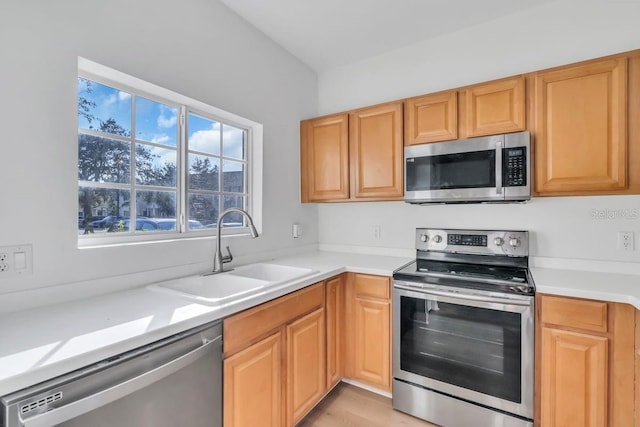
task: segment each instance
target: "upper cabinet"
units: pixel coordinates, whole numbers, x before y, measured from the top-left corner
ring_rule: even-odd
[[[301,178],[302,201],[330,201],[349,199],[349,163],[348,132],[348,114],[338,114],[321,118],[308,120],[301,122]]]
[[[401,200],[403,195],[403,102],[393,102],[340,114],[308,120],[301,122],[301,194],[303,202],[347,201],[364,200]]]
[[[526,128],[525,76],[518,76],[471,86],[464,88],[406,99],[405,145],[410,145],[451,140],[488,135],[520,131]]]
[[[596,191],[625,189],[627,184],[628,152],[627,148],[628,58],[622,56],[578,64],[535,73],[534,78],[535,109],[536,185],[537,192],[587,193]]]
[[[411,145],[441,141],[454,140],[458,138],[458,130],[457,91],[450,91],[410,98],[405,101],[406,110],[405,127],[405,145]]]
[[[531,134],[533,192],[535,196],[553,196],[619,194],[640,194],[640,119],[640,50],[630,52],[411,98],[301,122],[301,193],[303,202],[378,200],[401,200],[403,196],[403,146],[446,141],[529,130]]]
[[[525,110],[525,76],[514,77],[472,86],[463,90],[465,98],[466,114],[466,137],[473,137],[521,131],[526,129]]]
[[[401,101],[353,111],[349,115],[349,135],[351,182],[351,197],[357,199],[383,199],[387,200],[402,199],[403,195],[403,106]]]

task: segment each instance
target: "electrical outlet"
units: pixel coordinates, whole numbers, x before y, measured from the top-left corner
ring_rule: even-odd
[[[297,223],[293,223],[292,228],[292,237],[295,238],[299,238],[303,233],[303,228],[301,224]]]
[[[634,232],[626,231],[619,231],[617,235],[618,239],[617,242],[617,246],[618,250],[625,251],[634,251],[635,236]]]
[[[33,271],[33,254],[32,245],[28,244],[23,245],[7,246],[0,247],[0,279],[10,278],[8,277],[31,275]]]
[[[381,227],[380,225],[377,225],[373,226],[373,239],[376,240],[380,240],[381,236]]]

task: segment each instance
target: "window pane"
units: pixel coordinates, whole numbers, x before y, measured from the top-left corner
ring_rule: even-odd
[[[189,154],[189,189],[217,191],[219,190],[219,159],[217,158],[193,154]]]
[[[89,187],[79,187],[78,196],[78,202],[79,234],[86,234],[101,233],[109,231],[121,221],[129,217],[130,213],[130,191],[121,189],[109,189]]]
[[[123,136],[130,136],[131,126],[131,96],[129,93],[112,88],[83,78],[78,78],[78,124],[79,128],[88,129],[106,132]]]
[[[165,149],[143,144],[136,144],[136,183],[146,185],[154,185],[170,187],[175,187],[177,180],[177,151],[173,149]]]
[[[215,155],[220,155],[220,123],[191,114],[188,114],[188,149]]]
[[[198,228],[198,224],[205,228],[215,228],[218,217],[219,196],[200,194],[190,194],[188,200],[188,208],[189,230]],[[197,220],[197,224],[191,222]]]
[[[168,219],[173,220],[173,226],[175,229],[176,205],[176,191],[136,191],[136,212],[138,217],[142,217],[156,219]],[[157,223],[154,231],[161,231],[164,229]],[[152,228],[154,225],[145,223],[146,229]],[[166,223],[170,222],[162,220]]]
[[[103,138],[84,134],[79,134],[79,163],[78,174],[80,180],[97,182],[130,183],[130,143]]]
[[[244,160],[244,130],[225,124],[223,127],[223,156]]]
[[[224,192],[229,192],[244,193],[244,163],[225,160],[223,162],[223,175],[222,184]]]
[[[241,227],[245,226],[245,216],[237,212],[232,212],[224,216],[222,223],[223,227]],[[223,199],[224,210],[233,207],[245,209],[245,197],[233,196],[224,196]]]
[[[137,139],[170,146],[177,147],[177,126],[178,112],[176,108],[140,97],[136,97],[135,136]]]

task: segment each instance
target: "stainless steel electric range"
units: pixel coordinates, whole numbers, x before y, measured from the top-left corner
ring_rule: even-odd
[[[394,408],[445,427],[533,427],[534,349],[534,285],[528,270],[528,231],[449,230],[420,228],[416,230],[416,260],[394,272],[393,311],[393,402]]]

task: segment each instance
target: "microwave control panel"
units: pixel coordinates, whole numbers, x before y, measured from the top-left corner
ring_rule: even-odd
[[[504,148],[504,185],[508,187],[519,186],[523,186],[527,185],[526,178],[527,174],[526,165],[526,148],[524,147]]]

